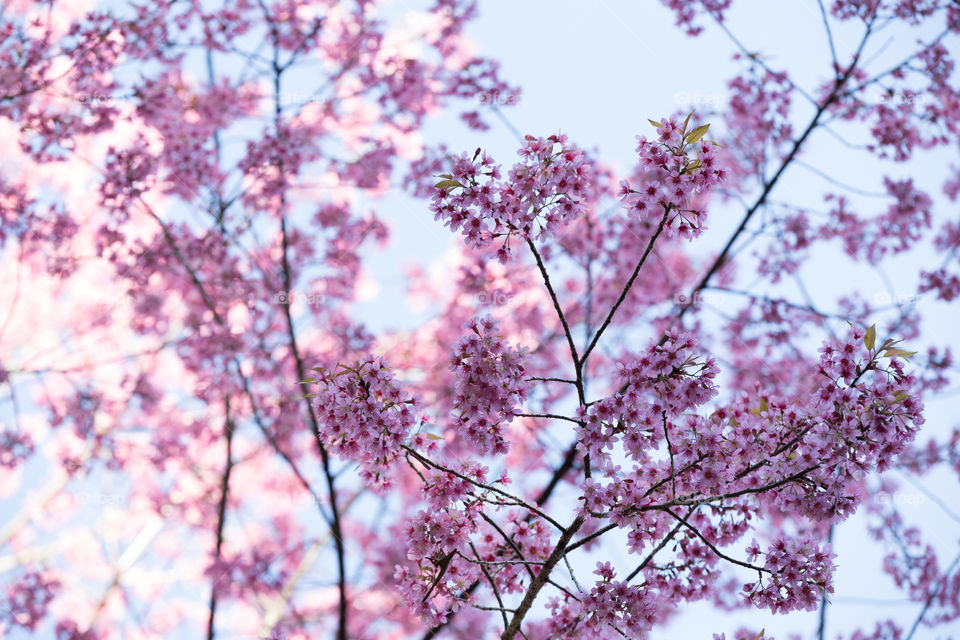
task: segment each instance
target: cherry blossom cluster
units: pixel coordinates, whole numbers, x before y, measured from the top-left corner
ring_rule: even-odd
[[[749,166],[751,175],[760,173],[771,152],[783,156],[792,141],[793,129],[789,116],[795,87],[786,74],[758,68],[753,65],[748,72],[729,80],[728,85],[731,94],[726,120],[731,136],[743,143],[737,149],[743,156],[742,161]]]
[[[926,621],[943,623],[960,619],[960,575],[954,571],[959,561],[955,557],[952,563],[946,566],[939,558],[934,546],[920,527],[911,525],[899,510],[895,500],[872,500],[867,506],[873,518],[869,528],[870,536],[887,548],[883,558],[883,569],[913,602],[923,603],[927,610]],[[922,461],[906,456],[907,464],[913,467],[918,464],[929,469],[943,453],[931,441],[925,451],[927,459]],[[955,430],[946,446],[946,455],[956,464],[960,432]],[[878,489],[888,495],[897,493],[896,482],[885,478],[880,481]]]
[[[921,283],[918,288],[918,292],[922,293],[931,292],[935,292],[937,298],[946,302],[951,302],[960,296],[960,275],[950,273],[945,267],[931,271],[923,271],[921,274]]]
[[[420,476],[423,483],[420,491],[425,501],[432,507],[437,509],[444,508],[468,497],[475,488],[475,483],[483,482],[486,477],[487,469],[474,461],[464,460],[458,464],[453,473],[448,470],[439,470],[427,469],[420,472]],[[432,451],[436,449],[428,446],[428,450]]]
[[[54,598],[60,586],[60,582],[45,571],[32,570],[27,572],[9,586],[6,591],[7,600],[0,604],[0,630],[4,631],[5,635],[17,627],[33,632],[47,613],[47,607]]]
[[[855,18],[866,19],[875,14],[881,6],[881,0],[835,0],[831,8],[831,13],[839,19],[844,20]]]
[[[513,420],[526,395],[530,383],[524,379],[524,364],[526,349],[513,347],[499,336],[499,326],[490,316],[474,318],[463,327],[470,332],[454,345],[450,359],[450,368],[455,376],[455,427],[458,433],[469,441],[471,446],[481,455],[507,453],[508,444],[503,435],[503,428]]]
[[[580,410],[581,430],[580,443],[584,450],[601,457],[606,457],[605,449],[612,449],[619,441],[628,455],[638,463],[648,459],[648,449],[661,441],[666,417],[673,418],[708,401],[718,392],[713,381],[719,369],[711,358],[699,359],[695,349],[696,341],[691,334],[684,332],[668,332],[664,343],[651,342],[636,360],[617,364],[618,377],[623,383],[623,391]]]
[[[842,20],[854,18],[866,19],[881,12],[890,14],[914,24],[919,24],[923,18],[931,16],[940,8],[941,3],[937,0],[835,0],[831,6],[831,13],[836,17]]]
[[[880,99],[855,99],[845,94],[830,105],[830,110],[849,120],[857,120],[867,125],[873,138],[867,149],[878,156],[902,163],[912,158],[917,150],[930,149],[950,143],[957,130],[948,124],[945,128],[938,124],[942,121],[954,121],[960,112],[958,93],[950,80],[955,64],[943,43],[936,41],[917,51],[914,64],[903,64],[878,84],[883,92]],[[952,2],[947,15],[948,30],[960,31],[960,12]],[[863,69],[855,69],[849,73],[863,87],[869,85]],[[913,14],[914,19],[920,17],[926,12],[917,11],[903,3],[895,10]],[[874,3],[866,11],[867,15],[874,16],[886,8]],[[823,90],[831,91],[832,83],[828,83]],[[944,189],[950,192],[949,180]]]
[[[95,631],[89,629],[85,631],[74,621],[69,619],[64,619],[57,622],[55,633],[56,640],[99,640]]]
[[[784,275],[796,273],[806,255],[806,250],[816,238],[808,216],[802,211],[785,215],[775,223],[777,227],[777,240],[770,245],[760,256],[760,262],[757,269],[759,274],[770,277],[771,283],[778,283]]]
[[[613,525],[626,529],[628,548],[635,554],[651,547],[680,522],[688,535],[677,566],[698,567],[697,572],[665,575],[657,568],[643,569],[648,587],[659,586],[695,600],[709,590],[717,558],[704,540],[727,546],[748,532],[750,519],[763,512],[799,514],[820,522],[836,521],[850,515],[863,497],[858,489],[867,471],[886,468],[914,437],[923,420],[914,377],[904,374],[903,360],[912,355],[892,340],[877,341],[875,327],[865,330],[853,327],[843,341],[827,343],[821,350],[817,387],[799,396],[768,393],[756,400],[746,397],[715,408],[708,418],[691,412],[714,398],[716,367],[711,360],[701,361],[694,354],[695,341],[687,334],[669,334],[663,344],[653,344],[634,362],[618,366],[623,389],[580,410],[581,444],[594,461],[594,475],[583,482],[581,515],[609,520]],[[780,611],[816,607],[833,571],[828,551],[810,551],[811,539],[782,538],[766,552],[767,566],[760,568],[762,579],[746,591],[750,603]],[[614,463],[609,452],[618,442],[633,464],[625,469]],[[695,512],[684,519],[676,510],[710,503],[711,516]],[[653,454],[664,443],[666,453]],[[751,547],[751,557],[760,553]]]
[[[507,515],[505,525],[501,528],[508,534],[506,539],[491,527],[487,527],[480,532],[477,545],[480,562],[488,563],[486,568],[499,592],[507,594],[522,592],[524,581],[529,574],[529,565],[523,565],[524,561],[540,562],[545,561],[552,551],[551,528],[542,519],[531,519],[520,511],[512,511]],[[516,559],[522,562],[512,563],[504,559]]]
[[[481,574],[479,566],[465,560],[463,555],[470,552],[470,535],[476,532],[479,503],[475,502],[462,509],[450,508],[438,510],[422,510],[413,517],[406,527],[405,533],[408,544],[408,559],[415,565],[413,569],[404,565],[397,565],[394,577],[407,603],[415,613],[432,625],[444,622],[448,615],[460,609],[467,600],[467,589]]]
[[[779,537],[762,553],[755,539],[747,549],[748,559],[752,563],[761,555],[764,559],[761,577],[756,582],[744,584],[744,597],[757,608],[768,608],[774,613],[787,613],[794,610],[814,610],[819,606],[824,593],[833,593],[832,579],[835,568],[830,545],[820,546],[815,540],[808,538]]]
[[[166,187],[169,191],[186,200],[193,198],[203,189],[212,187],[222,181],[221,169],[217,165],[216,145],[210,143],[217,131],[225,129],[236,119],[254,114],[258,93],[250,86],[231,87],[225,84],[205,89],[193,88],[183,74],[170,72],[157,78],[146,78],[137,90],[143,100],[138,106],[138,115],[162,136],[163,144],[156,161],[169,171]]]
[[[910,249],[924,237],[924,233],[930,228],[932,201],[928,194],[916,188],[912,179],[896,181],[884,176],[884,187],[894,201],[885,211],[873,218],[864,220],[848,209],[849,202],[844,196],[829,196],[828,201],[834,202],[830,220],[817,229],[817,236],[826,239],[840,238],[845,250],[851,256],[863,256],[870,264],[876,264],[889,254],[901,253]]]
[[[615,580],[615,570],[609,562],[598,562],[594,574],[600,576],[589,593],[583,594],[579,600],[568,598],[562,600],[556,599],[551,602],[551,619],[545,626],[550,638],[561,640],[601,640],[617,635],[642,640],[648,637],[648,633],[661,618],[660,609],[656,592],[638,584],[630,584],[628,580]]]
[[[380,357],[366,357],[351,365],[338,364],[333,370],[318,368],[314,377],[304,381],[316,386],[312,400],[318,419],[321,440],[330,451],[359,464],[363,477],[375,486],[383,488],[389,484],[387,474],[396,461],[418,419],[415,412],[416,399],[399,385],[387,363]]]
[[[918,288],[919,293],[933,291],[939,299],[949,302],[960,296],[960,276],[950,271],[947,267],[931,270],[922,270],[920,274],[921,282]],[[951,220],[943,223],[938,231],[934,244],[937,250],[950,256],[954,256],[954,248],[960,244],[960,225]],[[958,174],[957,190],[950,198],[955,201],[957,193],[960,193],[960,174]],[[946,261],[955,264],[955,259]]]
[[[262,140],[248,142],[246,156],[239,162],[239,167],[246,175],[249,185],[243,196],[245,202],[250,207],[279,215],[282,208],[283,195],[294,180],[303,164],[309,159],[310,143],[313,134],[309,130],[284,124],[275,132],[265,136]]]
[[[924,420],[916,388],[918,380],[904,372],[904,358],[913,354],[899,348],[892,339],[876,345],[875,329],[852,328],[844,341],[823,345],[818,369],[822,380],[806,397],[794,399],[771,396],[752,411],[767,423],[763,430],[775,429],[780,433],[769,432],[762,450],[769,459],[744,478],[748,486],[767,485],[795,477],[800,481],[787,483],[778,491],[762,495],[761,500],[787,512],[800,513],[819,520],[839,520],[849,516],[863,497],[854,489],[869,470],[885,470],[913,439]]]
[[[856,462],[885,470],[915,436],[918,429],[923,423],[922,404],[915,390],[917,379],[912,375],[905,373],[905,359],[915,354],[896,346],[898,341],[888,339],[877,345],[875,327],[865,330],[852,328],[847,339],[839,343],[826,345],[821,348],[820,371],[832,381],[821,385],[812,401],[815,408],[829,411],[825,415],[831,419],[833,429],[851,439],[856,438],[859,450]],[[844,415],[842,422],[835,420],[839,411]]]
[[[960,427],[955,427],[946,438],[942,440],[938,438],[929,438],[924,446],[917,442],[900,456],[900,465],[918,474],[926,473],[939,464],[943,463],[952,468],[954,472],[960,474]]]
[[[667,238],[675,233],[685,238],[697,238],[706,228],[706,212],[698,199],[708,193],[711,188],[725,179],[726,170],[719,166],[714,145],[704,138],[710,124],[688,129],[690,116],[682,124],[677,118],[663,119],[659,122],[650,121],[658,130],[659,136],[655,142],[639,135],[637,150],[640,181],[632,186],[626,181],[621,183],[620,194],[622,201],[642,219],[665,220],[664,233]]]
[[[429,507],[422,509],[406,522],[403,533],[406,544],[406,563],[395,565],[394,577],[407,603],[416,614],[433,624],[440,623],[470,600],[466,589],[480,574],[479,561],[471,562],[477,556],[470,538],[478,532],[483,503],[475,494],[475,488],[486,480],[486,468],[469,461],[458,464],[456,469],[434,468],[428,459],[413,453],[414,459],[409,462],[416,469],[415,461],[427,467],[418,472],[424,480],[422,491]]]
[[[464,564],[454,560],[451,564],[440,565],[443,575],[438,571],[413,573],[406,567],[398,565],[393,577],[406,603],[414,613],[428,625],[441,625],[448,619],[448,615],[459,610],[463,603],[457,595],[474,580],[473,570],[466,564],[467,572],[463,574]],[[447,581],[441,581],[441,576],[446,576],[453,586],[448,588]]]
[[[101,197],[105,206],[112,210],[120,212],[125,218],[127,211],[138,198],[148,189],[155,167],[155,160],[145,149],[129,150],[121,150],[110,148],[104,179],[101,185]]]
[[[463,607],[477,602],[474,592],[477,581],[485,581],[498,595],[522,592],[525,578],[534,576],[530,563],[542,563],[552,551],[551,531],[544,520],[535,517],[527,510],[510,509],[500,524],[496,524],[486,510],[487,505],[494,505],[497,510],[519,504],[518,500],[497,486],[506,486],[510,480],[504,475],[491,484],[487,480],[487,469],[472,460],[459,461],[448,467],[439,464],[410,448],[406,459],[422,481],[421,492],[427,507],[414,514],[404,527],[403,536],[406,543],[406,559],[394,566],[394,578],[400,591],[411,610],[429,624],[441,624]],[[436,440],[421,439],[422,450],[434,455],[440,454]]]
[[[854,488],[870,468],[883,469],[912,440],[923,421],[922,406],[916,391],[917,379],[904,373],[903,358],[911,355],[888,340],[876,346],[870,333],[854,327],[843,342],[824,345],[819,366],[821,382],[813,390],[798,397],[769,393],[756,400],[745,396],[731,404],[718,407],[709,418],[688,416],[671,431],[675,468],[695,463],[699,470],[695,477],[680,477],[677,482],[677,493],[727,493],[736,489],[758,494],[761,504],[823,520],[843,519],[852,512],[860,498]],[[761,488],[778,486],[778,491],[764,492]]]
[[[29,434],[6,431],[0,432],[0,467],[6,467],[10,469],[16,468],[21,462],[29,457],[34,452],[34,444],[32,439]]]
[[[479,149],[472,155],[463,154],[453,160],[450,170],[436,186],[431,208],[436,218],[455,231],[460,230],[470,246],[478,249],[500,242],[497,255],[500,262],[506,262],[511,254],[510,239],[540,239],[583,215],[595,189],[595,167],[583,152],[569,144],[565,135],[557,134],[544,138],[527,136],[519,152],[520,160],[508,171],[505,179],[501,178],[501,167]]]
[[[731,6],[733,0],[661,0],[661,2],[676,14],[676,24],[684,29],[689,36],[697,36],[703,31],[703,27],[695,24],[695,20],[699,12],[704,12],[719,21],[723,20],[725,11]]]
[[[914,108],[908,101],[895,105],[881,104],[875,107],[872,115],[876,119],[870,131],[874,137],[875,143],[870,145],[871,150],[876,150],[881,157],[890,157],[899,163],[908,160],[913,154],[914,147],[925,146],[918,129],[911,122],[911,115]]]

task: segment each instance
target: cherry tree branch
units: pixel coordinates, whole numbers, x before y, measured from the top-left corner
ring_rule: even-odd
[[[456,477],[480,488],[502,496],[510,500],[518,506],[520,506],[537,515],[553,525],[562,532],[565,528],[558,522],[541,510],[535,506],[531,505],[522,499],[498,488],[488,484],[480,482],[468,476],[429,459],[407,445],[402,445],[402,448],[409,454],[423,464]]]
[[[338,640],[347,640],[347,623],[348,609],[346,584],[345,548],[335,485],[335,478],[333,474],[329,455],[321,439],[318,419],[309,398],[304,397],[304,402],[307,408],[312,432],[320,457],[329,497],[331,512],[331,532],[334,542],[337,560],[339,598],[338,603],[339,611]],[[294,324],[289,305],[283,305],[284,313],[286,318],[291,352],[295,362],[298,380],[306,379],[306,369],[298,348]],[[288,256],[288,239],[285,216],[281,218],[283,283],[285,290],[290,290],[292,280]]]
[[[556,313],[563,327],[568,346],[575,369],[576,377],[575,383],[581,403],[585,402],[584,392],[582,382],[582,371],[577,349],[571,330],[556,293],[552,285],[548,272],[540,254],[532,240],[527,236],[526,242],[534,258],[552,302]]]
[[[230,398],[228,394],[224,400],[226,457],[225,466],[222,478],[216,532],[215,557],[215,564],[216,568],[214,572],[209,603],[209,612],[207,630],[207,640],[213,640],[214,636],[215,618],[217,606],[217,600],[218,583],[224,576],[220,573],[219,566],[221,559],[221,552],[224,539],[224,533],[229,495],[229,484],[234,462],[232,455],[232,444],[234,432],[234,425],[230,410]]]
[[[766,569],[737,559],[723,553],[711,542],[694,526],[690,524],[686,518],[675,513],[667,507],[658,509],[665,512],[680,522],[693,533],[718,557],[728,562],[742,567],[760,572],[770,572]]]
[[[194,269],[180,250],[175,239],[164,222],[148,204],[142,198],[138,201],[145,209],[150,217],[154,219],[161,228],[165,242],[173,253],[179,264],[183,267],[207,308],[211,313],[216,323],[222,327],[226,326],[225,321],[207,292],[205,286]],[[236,368],[241,381],[254,409],[255,421],[265,437],[275,450],[288,464],[302,485],[313,495],[317,495],[289,455],[282,450],[275,438],[266,428],[258,417],[255,409],[255,405],[248,377],[242,373],[238,360],[235,359]],[[321,510],[321,515],[329,522],[330,518]],[[321,502],[317,500],[316,505],[320,508]]]
[[[329,454],[321,439],[318,419],[309,398],[304,397],[311,429],[320,457],[328,492],[331,511],[331,533],[334,540],[338,575],[338,640],[347,640],[348,610],[346,583],[345,548],[335,485]],[[282,114],[281,103],[281,83],[283,71],[290,65],[297,54],[292,55],[286,66],[280,64],[280,37],[276,22],[263,1],[257,0],[269,26],[273,48],[272,69],[273,73],[274,128],[279,139]],[[286,222],[286,192],[280,192],[281,208],[280,222],[282,249],[281,258],[283,285],[284,290],[291,291],[293,278],[289,260],[289,239]],[[289,305],[283,305],[288,332],[290,349],[295,362],[298,380],[306,379],[306,369],[299,351],[294,323]],[[283,158],[278,158],[276,164],[280,175],[284,173]]]
[[[829,21],[825,5],[824,5],[823,0],[817,0],[828,42],[831,54],[831,58],[835,69],[837,69],[839,65],[833,34]]]
[[[642,255],[616,301],[595,334],[578,362],[578,367],[583,367],[586,363],[587,359],[597,344],[601,336],[612,321],[617,311],[624,301],[637,278],[642,268],[651,252],[655,242],[663,231],[673,205],[669,203],[665,208],[657,228],[651,237]]]
[[[817,634],[818,640],[824,640],[826,632],[826,610],[829,603],[826,592],[824,592],[821,598],[821,602],[819,610],[819,616]],[[835,526],[831,523],[828,536],[828,542],[832,542],[834,535]]]
[[[580,424],[580,421],[570,417],[556,414],[536,413],[517,413],[516,416],[521,417],[538,418],[560,420]]]
[[[537,497],[535,501],[537,505],[541,506],[547,502],[562,479],[573,467],[576,457],[577,447],[577,443],[575,440],[568,448],[560,465],[556,468],[547,484]]]
[[[329,528],[327,534],[316,539],[303,556],[293,573],[276,597],[272,599],[265,608],[260,629],[257,637],[264,638],[269,637],[281,618],[283,610],[291,598],[297,585],[319,556],[322,547],[328,543],[330,535]],[[341,508],[344,514],[363,493],[365,489],[354,494]]]

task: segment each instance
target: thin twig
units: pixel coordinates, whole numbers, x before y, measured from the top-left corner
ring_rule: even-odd
[[[558,522],[538,508],[528,503],[522,499],[498,488],[478,481],[466,475],[456,471],[429,459],[419,453],[415,450],[406,445],[401,445],[403,449],[420,462],[428,466],[466,481],[478,487],[503,496],[514,502],[518,505],[539,516],[560,530],[565,529]]]
[[[960,561],[960,554],[959,552],[940,580],[927,598],[922,609],[913,624],[905,640],[912,640],[914,634],[918,628],[923,618],[940,590],[941,584],[946,585],[949,576]]]
[[[603,333],[612,321],[619,308],[625,300],[652,250],[655,242],[662,232],[673,206],[672,204],[665,207],[664,212],[656,230],[651,237],[642,255],[628,280],[621,291],[619,296],[585,350],[579,361],[580,366],[584,365],[588,357],[595,347]]]

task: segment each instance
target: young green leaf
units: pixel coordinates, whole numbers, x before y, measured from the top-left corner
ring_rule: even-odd
[[[710,123],[700,126],[691,131],[687,138],[687,143],[690,144],[694,143],[700,140],[707,132],[710,126]]]
[[[900,391],[894,396],[894,400],[893,404],[898,404],[904,401],[911,396],[908,391]]]
[[[900,357],[906,359],[910,358],[918,352],[914,351],[908,351],[903,349],[897,348],[888,348],[883,354],[884,357]]]
[[[864,345],[868,350],[872,350],[874,348],[876,337],[876,328],[875,324],[868,328],[864,336]]]
[[[751,413],[755,415],[760,415],[764,412],[768,410],[768,404],[765,398],[761,398],[761,402],[759,407],[750,410]]]

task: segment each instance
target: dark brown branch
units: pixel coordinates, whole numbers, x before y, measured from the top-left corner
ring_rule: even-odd
[[[652,250],[656,240],[662,232],[673,206],[669,204],[665,209],[662,217],[656,230],[650,239],[642,255],[616,301],[595,334],[578,362],[578,368],[584,366],[590,354],[597,344],[601,336],[612,321],[617,311],[625,300]]]
[[[666,412],[665,410],[660,413],[662,413],[662,420],[664,433],[668,451],[671,471],[670,478],[672,485],[672,498],[676,500],[676,475],[674,456],[674,452],[669,438]]]
[[[760,572],[770,572],[764,568],[742,561],[736,559],[723,553],[711,542],[694,526],[689,523],[686,518],[675,513],[668,508],[665,507],[660,509],[676,519],[697,536],[702,541],[706,544],[715,555],[724,560],[742,567]]]
[[[232,442],[234,431],[234,424],[230,412],[230,399],[229,394],[224,400],[225,420],[226,459],[224,471],[222,476],[216,533],[215,562],[218,565],[221,559],[221,552],[224,539],[224,533],[229,495],[229,484],[234,462],[232,456]],[[215,634],[214,630],[217,601],[218,582],[224,577],[217,566],[214,574],[209,603],[209,613],[207,631],[207,640],[213,640]]]
[[[519,417],[540,418],[561,420],[575,423],[580,425],[580,421],[570,417],[556,414],[534,413],[517,413],[516,415]]]
[[[542,506],[547,502],[562,479],[572,469],[576,458],[577,442],[575,441],[568,449],[561,464],[556,469],[545,487],[538,496],[535,502],[538,506]]]
[[[572,380],[568,380],[563,378],[553,377],[547,377],[531,376],[526,379],[533,381],[545,381],[559,382],[569,384],[576,384],[576,381]]]
[[[328,491],[331,511],[331,533],[334,541],[337,560],[339,600],[338,605],[338,640],[348,640],[347,629],[348,607],[346,591],[345,547],[343,537],[334,478],[328,453],[320,438],[319,423],[309,398],[303,397],[309,417],[311,430],[320,456]],[[299,351],[294,324],[289,305],[283,305],[284,313],[287,323],[290,349],[295,361],[297,377],[300,381],[306,379],[306,369]],[[292,279],[288,256],[288,237],[285,217],[281,217],[283,289],[290,291]]]
[[[531,238],[526,238],[527,244],[535,260],[558,317],[563,327],[571,357],[575,370],[575,385],[577,390],[579,401],[581,405],[585,403],[585,394],[582,375],[582,360],[579,356],[571,330],[556,293],[552,285],[548,272],[540,254]]]
[[[682,522],[678,522],[670,532],[664,538],[626,578],[627,583],[632,581],[653,559],[657,553],[661,550],[676,536],[683,524]],[[687,512],[685,517],[689,517],[697,507],[692,507]]]
[[[479,516],[497,531],[517,555],[526,569],[532,579],[534,574],[521,550],[516,544],[514,540],[490,517],[481,511]],[[539,565],[543,565],[543,562],[535,562]]]
[[[819,612],[819,617],[817,635],[818,640],[824,640],[826,631],[826,610],[829,602],[828,600],[826,591],[822,594]],[[828,538],[828,542],[832,542],[834,534],[834,525],[831,525],[829,531]]]

